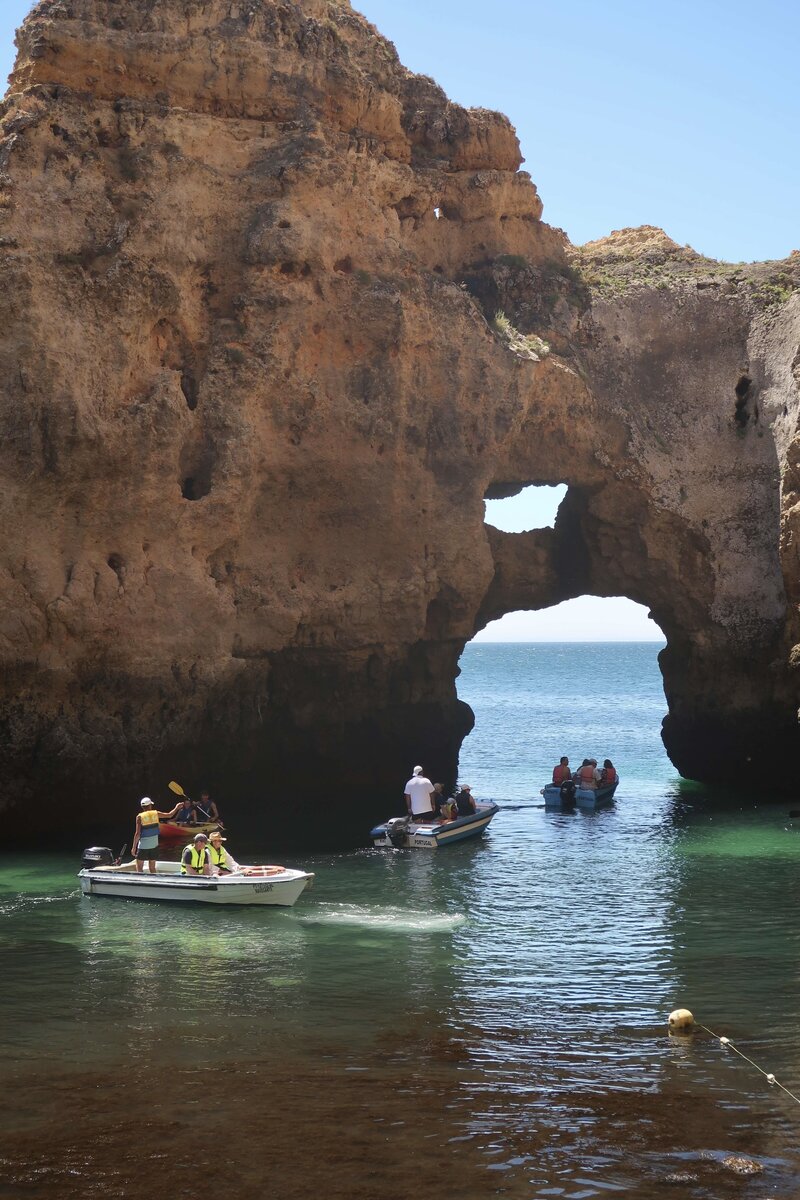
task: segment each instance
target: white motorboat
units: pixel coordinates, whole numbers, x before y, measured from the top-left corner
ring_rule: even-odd
[[[483,804],[477,803],[475,812],[447,821],[437,821],[430,824],[414,821],[408,817],[395,817],[373,828],[370,833],[373,843],[377,847],[401,849],[410,848],[433,850],[479,835],[483,832],[499,809],[494,803]]]
[[[79,873],[83,895],[201,904],[293,906],[305,889],[313,886],[314,874],[287,868],[243,867],[240,873],[217,876],[193,876],[181,874],[180,863],[157,860],[155,873],[135,871],[135,866],[125,870],[115,866],[84,866]]]

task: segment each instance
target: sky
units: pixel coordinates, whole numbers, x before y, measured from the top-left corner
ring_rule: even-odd
[[[733,262],[781,258],[800,247],[800,169],[795,149],[800,120],[800,89],[796,87],[800,8],[796,0],[764,0],[756,7],[741,0],[674,0],[656,5],[636,0],[510,0],[490,6],[483,0],[353,0],[356,6],[394,42],[406,67],[435,78],[454,101],[505,111],[517,129],[526,165],[544,201],[544,220],[564,229],[576,245],[629,225],[660,225],[672,238],[710,256]],[[507,616],[482,636],[513,640],[555,640],[660,638],[660,632],[631,601],[584,598],[544,613]],[[0,0],[0,75],[7,75],[13,61],[13,32],[31,6],[28,0]],[[524,519],[535,528],[538,501]]]

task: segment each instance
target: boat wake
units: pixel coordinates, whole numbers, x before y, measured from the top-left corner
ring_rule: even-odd
[[[330,906],[320,905],[310,914],[305,914],[296,918],[305,924],[315,924],[353,926],[383,931],[414,932],[432,932],[449,931],[466,921],[465,914],[436,914],[420,911],[383,908],[379,909],[356,905],[344,905]]]

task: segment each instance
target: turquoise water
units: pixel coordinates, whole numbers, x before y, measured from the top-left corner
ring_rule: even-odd
[[[436,853],[360,851],[292,860],[317,872],[316,887],[291,910],[202,911],[79,897],[75,877],[80,846],[68,854],[4,859],[0,890],[0,1039],[5,1085],[0,1096],[0,1197],[195,1195],[197,1178],[245,1197],[317,1195],[381,1200],[404,1197],[563,1196],[789,1197],[798,1193],[800,1108],[710,1036],[669,1039],[667,1013],[683,1005],[794,1091],[800,1092],[800,1032],[795,1018],[800,952],[796,913],[800,826],[788,817],[789,804],[710,794],[677,778],[660,745],[664,704],[654,645],[481,645],[466,648],[458,692],[476,711],[476,728],[463,747],[461,778],[504,805],[483,840]],[[545,813],[538,791],[560,754],[611,756],[623,777],[615,808],[597,813]],[[230,844],[240,859],[268,853],[242,838]]]

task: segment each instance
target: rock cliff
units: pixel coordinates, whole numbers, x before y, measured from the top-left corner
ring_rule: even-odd
[[[415,760],[449,781],[472,714],[456,697],[457,660],[465,642],[492,617],[582,594],[625,595],[648,605],[669,639],[662,661],[669,712],[663,736],[675,764],[694,779],[781,782],[781,767],[796,745],[800,456],[796,440],[800,331],[797,262],[733,268],[703,259],[654,230],[625,231],[577,251],[541,220],[541,205],[506,117],[452,105],[432,80],[406,72],[391,45],[343,0],[41,0],[18,34],[19,55],[0,120],[0,397],[3,542],[0,554],[1,758],[3,824],[20,833],[66,809],[71,827],[174,775],[204,780],[250,811],[320,835],[345,808],[353,835],[392,798]],[[557,481],[569,486],[554,529],[510,536],[484,525],[484,497]]]

